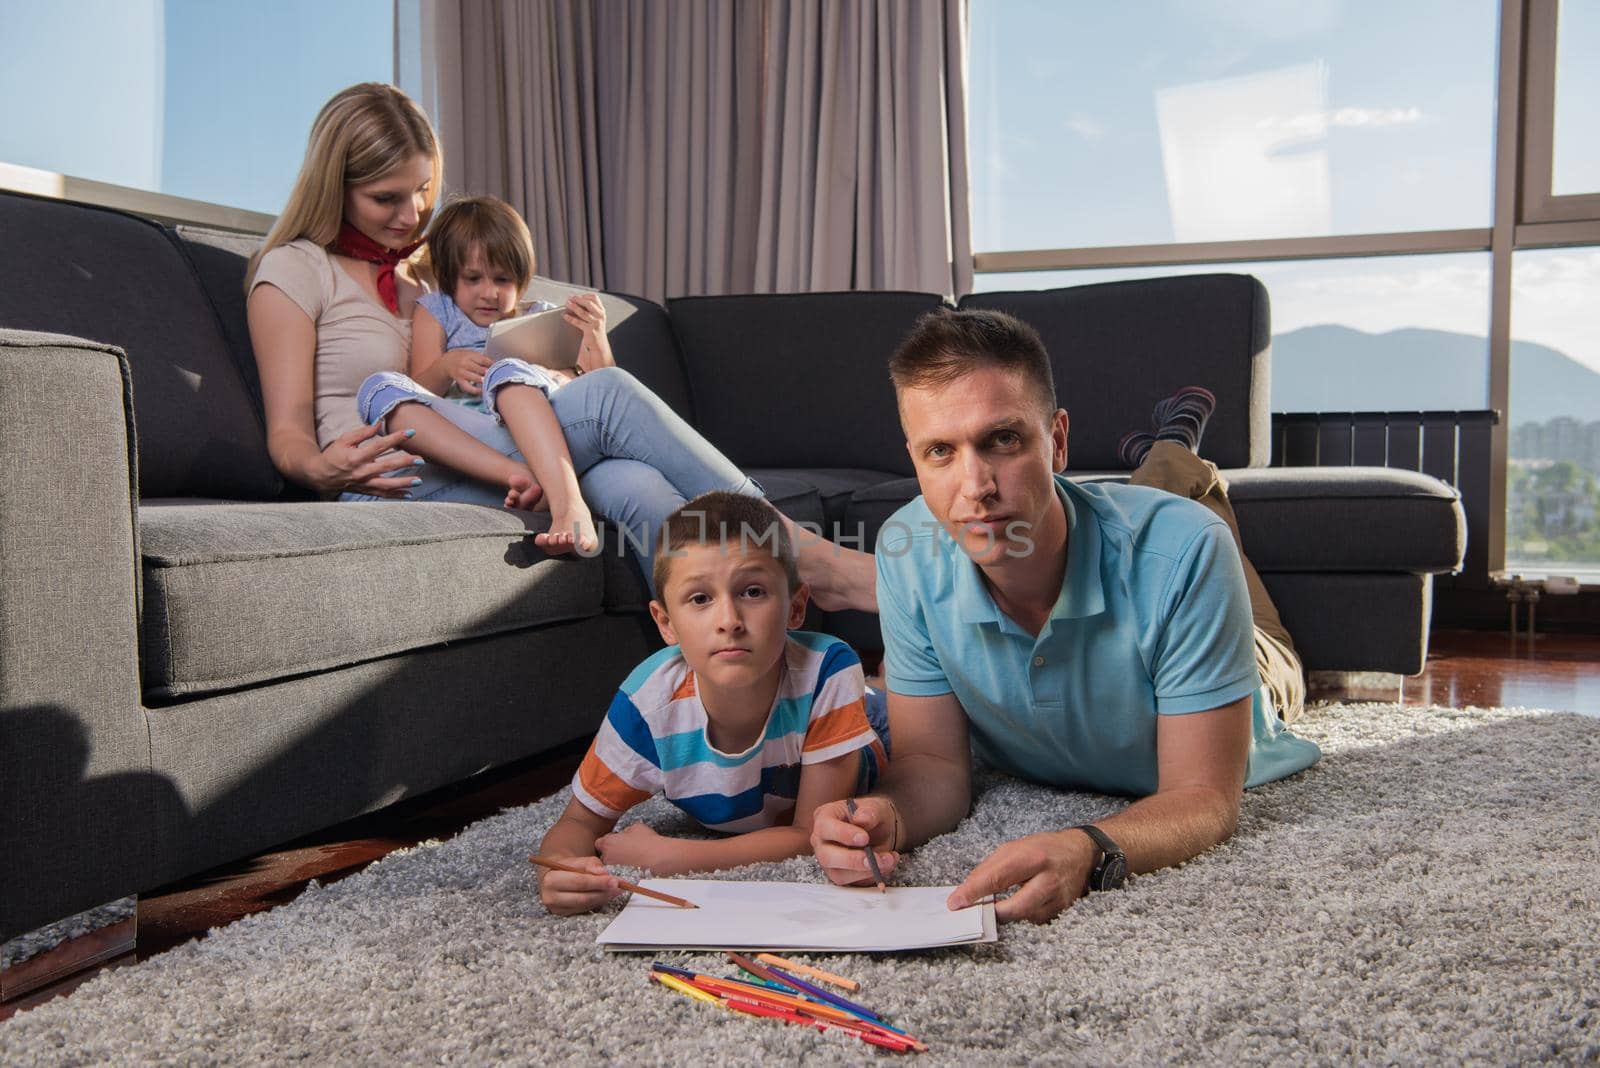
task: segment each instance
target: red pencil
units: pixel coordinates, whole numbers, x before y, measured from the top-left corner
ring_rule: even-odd
[[[730,1008],[747,1014],[779,1019],[811,1027],[824,1032],[834,1026],[866,1042],[899,1051],[914,1049],[914,1044],[910,1041],[878,1031],[831,1024],[776,1007],[732,997],[724,997],[722,1002]]]

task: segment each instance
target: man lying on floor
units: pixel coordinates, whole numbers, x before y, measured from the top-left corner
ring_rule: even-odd
[[[1119,887],[1126,872],[1144,873],[1182,862],[1232,836],[1243,788],[1285,777],[1314,764],[1320,750],[1283,728],[1302,709],[1304,689],[1299,658],[1258,578],[1238,548],[1236,522],[1215,468],[1194,453],[1215,398],[1193,387],[1156,406],[1156,434],[1130,434],[1123,444],[1134,484],[1077,484],[1065,478],[1068,416],[1057,407],[1050,363],[1036,331],[1002,312],[945,310],[925,316],[890,361],[902,423],[922,494],[888,520],[877,542],[878,595],[895,754],[877,788],[848,818],[843,800],[816,810],[812,846],[830,879],[841,884],[868,882],[866,844],[888,872],[902,851],[954,827],[970,810],[970,753],[1008,773],[1063,788],[1134,796],[1133,804],[1096,824],[1027,836],[1004,844],[973,869],[948,900],[952,909],[1018,888],[996,904],[999,918],[1047,922],[1088,891]]]

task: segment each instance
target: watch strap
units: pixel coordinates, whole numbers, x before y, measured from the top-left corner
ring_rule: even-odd
[[[1100,850],[1100,856],[1090,875],[1089,887],[1096,891],[1119,888],[1122,884],[1126,869],[1126,856],[1114,840],[1100,828],[1092,824],[1083,824],[1072,828],[1085,832]],[[1110,863],[1113,857],[1118,862],[1114,865]],[[1110,872],[1115,867],[1115,873]]]

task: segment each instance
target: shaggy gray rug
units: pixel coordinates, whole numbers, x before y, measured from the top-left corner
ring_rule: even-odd
[[[1600,719],[1537,712],[1332,705],[1312,709],[1301,730],[1324,746],[1325,760],[1303,775],[1247,794],[1238,836],[1185,866],[1134,880],[1124,892],[1092,896],[1047,927],[1008,925],[995,945],[908,954],[811,958],[865,982],[861,998],[933,1046],[922,1063],[1569,1062],[1600,1060],[1600,864]],[[646,984],[646,955],[604,955],[592,943],[610,914],[555,920],[537,904],[525,854],[565,802],[565,795],[481,821],[447,843],[429,843],[134,967],[106,972],[71,995],[0,1023],[0,1062],[40,1064],[163,1061],[240,1064],[313,1059],[350,1063],[869,1063],[895,1056],[841,1036],[736,1015]],[[1002,838],[1097,818],[1117,803],[988,777],[972,818],[912,856],[901,874],[909,883],[951,884]],[[810,862],[800,860],[739,870],[749,878],[816,879]],[[686,967],[717,967],[715,956],[697,955]]]

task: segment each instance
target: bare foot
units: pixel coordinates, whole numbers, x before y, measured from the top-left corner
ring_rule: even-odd
[[[508,491],[504,502],[506,507],[521,510],[533,510],[543,497],[543,490],[529,472],[515,472],[508,477]]]
[[[558,551],[569,551],[573,549],[586,556],[592,556],[599,551],[599,537],[591,513],[581,502],[564,513],[553,513],[549,536],[561,535],[567,548]],[[540,544],[537,535],[534,543]]]
[[[549,531],[535,534],[533,538],[534,544],[543,550],[549,555],[563,555],[572,551],[575,546],[575,539],[573,533],[558,531],[553,528]]]
[[[810,586],[812,602],[824,612],[851,609],[870,612],[877,612],[875,564],[871,555],[839,546],[803,531],[801,536],[797,538],[801,576]]]

